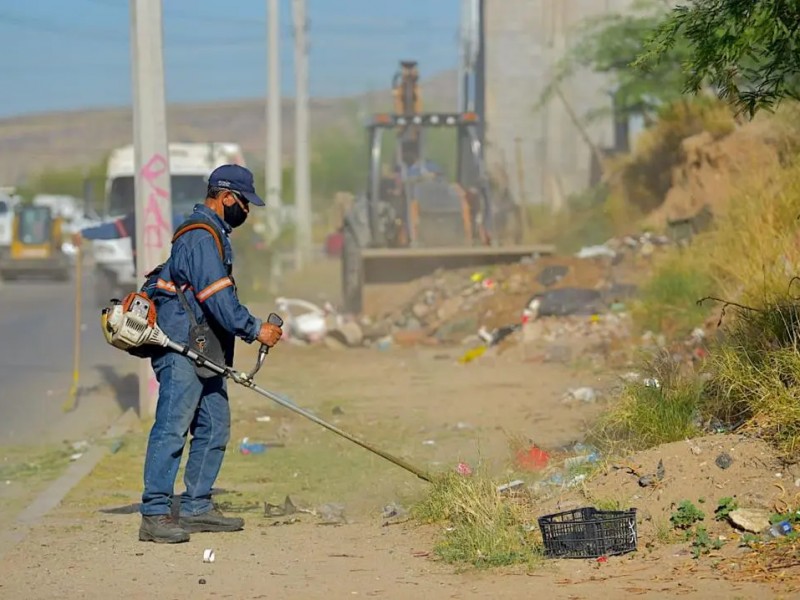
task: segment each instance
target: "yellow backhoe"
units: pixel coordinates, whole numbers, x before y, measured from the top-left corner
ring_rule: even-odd
[[[61,281],[70,279],[70,261],[62,249],[63,240],[62,219],[54,215],[48,206],[21,205],[16,206],[12,226],[12,237],[9,249],[0,259],[0,277],[6,281],[26,276],[41,276]]]
[[[516,262],[527,256],[553,254],[554,246],[547,244],[522,245],[521,236],[521,210],[508,197],[493,192],[484,163],[480,117],[475,112],[423,112],[417,62],[403,60],[393,82],[394,113],[374,115],[367,127],[370,160],[366,189],[345,216],[343,224],[342,287],[345,310],[356,314],[365,309],[365,297],[370,286],[397,284],[428,274],[439,268],[466,268]],[[446,128],[455,131],[456,174],[452,181],[425,154],[424,134],[427,130]],[[395,134],[395,150],[389,162],[383,159],[383,134],[388,131]]]

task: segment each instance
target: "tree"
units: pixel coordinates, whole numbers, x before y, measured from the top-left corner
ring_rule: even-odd
[[[665,49],[660,60],[645,71],[632,69],[631,65],[641,53],[641,48],[653,31],[661,25],[668,14],[662,1],[640,0],[634,4],[632,14],[610,14],[584,20],[578,32],[580,41],[569,50],[556,67],[554,76],[546,87],[537,104],[537,109],[559,94],[561,83],[573,77],[582,70],[609,75],[610,87],[613,92],[616,117],[623,118],[634,115],[652,115],[661,107],[679,99],[684,91],[681,64],[688,56],[685,46],[676,39],[674,44]],[[610,107],[594,111],[586,116],[589,121],[609,113]]]
[[[684,92],[694,94],[709,85],[721,99],[729,102],[752,117],[760,109],[773,109],[783,98],[800,99],[800,2],[796,0],[695,0],[689,4],[673,8],[665,20],[654,27],[644,49],[632,64],[641,72],[660,72],[664,59],[671,59],[676,46],[687,49],[689,55],[681,64],[681,72],[685,80]]]

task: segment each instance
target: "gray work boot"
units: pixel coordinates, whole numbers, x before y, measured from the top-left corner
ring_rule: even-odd
[[[178,524],[178,522],[169,515],[158,515],[146,516],[143,514],[139,532],[139,540],[160,543],[177,543],[188,542],[190,538],[189,532]]]
[[[198,515],[188,516],[181,516],[179,520],[180,526],[190,533],[202,532],[235,532],[243,529],[244,525],[244,520],[240,518],[224,516],[218,509],[214,508],[212,510]]]

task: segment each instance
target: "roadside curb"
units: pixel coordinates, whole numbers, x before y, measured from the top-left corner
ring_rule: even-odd
[[[31,528],[38,524],[48,513],[59,505],[66,495],[86,477],[109,452],[109,448],[101,445],[95,445],[80,460],[72,463],[60,477],[54,481],[26,508],[19,514],[9,529],[4,532],[0,533],[0,561],[4,558],[6,554],[18,544],[24,540]],[[111,439],[118,438],[131,430],[138,417],[133,409],[129,408],[126,412],[116,419],[101,437],[101,439]]]

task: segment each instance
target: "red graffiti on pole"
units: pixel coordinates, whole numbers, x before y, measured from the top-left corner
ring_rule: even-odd
[[[161,154],[154,154],[141,169],[141,174],[149,189],[144,215],[144,244],[146,248],[161,250],[165,245],[164,234],[170,235],[171,231],[170,223],[164,218],[159,201],[169,197],[168,191],[158,185],[158,178],[166,172],[169,177],[167,159]]]

